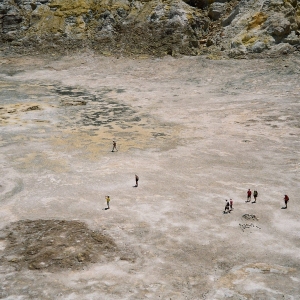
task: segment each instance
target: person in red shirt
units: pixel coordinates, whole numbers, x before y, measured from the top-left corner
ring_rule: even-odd
[[[232,212],[233,208],[233,200],[231,198],[229,204],[230,202],[230,209]]]
[[[247,201],[245,202],[250,202],[251,201],[251,197],[252,193],[250,189],[248,189],[247,194]]]
[[[289,200],[289,198],[286,194],[284,197],[285,204],[285,208],[284,206],[285,210],[287,208],[287,204]]]

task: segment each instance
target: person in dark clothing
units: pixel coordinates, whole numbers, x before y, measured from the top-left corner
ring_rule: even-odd
[[[226,213],[227,210],[230,214],[230,204],[227,199],[226,201],[224,213]]]
[[[116,141],[113,141],[113,145],[112,152],[114,152],[114,150],[118,151],[116,147]]]
[[[284,206],[285,210],[287,208],[287,204],[289,200],[288,194],[287,196],[286,194],[284,197],[285,207]]]
[[[135,187],[138,187],[139,176],[135,174],[135,179],[136,183]]]
[[[254,201],[253,203],[256,203],[256,198],[258,197],[258,193],[255,189],[253,193]]]

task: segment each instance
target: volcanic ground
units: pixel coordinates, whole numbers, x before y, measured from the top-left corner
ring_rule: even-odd
[[[68,56],[1,56],[0,61],[0,162],[1,168],[0,191],[0,299],[214,299],[300,299],[300,223],[299,219],[300,121],[300,56],[290,56],[270,59],[234,60],[211,60],[204,57],[154,58],[149,57],[119,58],[99,56],[90,52]],[[245,202],[247,189],[259,191],[257,201]],[[233,211],[224,214],[225,199],[233,198]],[[285,193],[290,199],[287,209],[283,209]],[[118,151],[111,152],[113,139],[117,142]],[[106,195],[111,197],[110,209],[106,209]],[[139,186],[135,187],[135,173],[139,175]]]

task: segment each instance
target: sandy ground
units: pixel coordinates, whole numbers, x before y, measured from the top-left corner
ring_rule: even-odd
[[[111,238],[127,259],[117,253],[109,260],[104,259],[85,264],[80,269],[71,267],[55,270],[44,268],[32,269],[16,267],[16,261],[23,257],[9,257],[9,240],[3,229],[0,235],[0,299],[279,299],[300,299],[300,223],[299,219],[300,121],[300,57],[266,60],[230,60],[214,61],[196,57],[152,59],[148,58],[133,59],[101,57],[88,53],[69,57],[1,57],[0,62],[0,163],[1,167],[0,206],[0,229],[20,220],[74,220],[86,223],[90,230],[102,232]],[[257,203],[245,203],[248,188],[259,192]],[[235,208],[231,213],[223,214],[225,199],[233,198]],[[282,209],[284,193],[291,197],[287,209]],[[111,210],[106,210],[105,195],[111,195]],[[140,177],[139,188],[133,188],[135,173]],[[117,141],[118,152],[111,152],[113,139]],[[244,218],[245,214],[254,215],[258,219]]]

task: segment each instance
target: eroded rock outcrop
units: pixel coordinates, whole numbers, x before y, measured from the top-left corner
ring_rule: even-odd
[[[182,1],[133,1],[121,0],[113,1],[73,0],[32,1],[20,0],[18,1],[3,1],[0,8],[1,14],[1,40],[16,46],[47,48],[72,49],[76,48],[89,47],[96,50],[129,53],[141,53],[166,54],[174,51],[189,54],[195,54],[198,47],[198,41],[207,29],[209,20],[202,11],[190,6]]]
[[[295,50],[291,45],[300,46],[299,31],[300,20],[299,17],[300,8],[297,1],[266,0],[258,1],[251,1],[247,2],[242,0],[232,12],[234,17],[229,16],[223,20],[224,30],[225,35],[229,43],[230,55],[250,53],[260,53],[265,51],[274,52],[279,51],[281,47],[286,49],[285,51],[290,52]],[[279,45],[285,43],[288,45]]]
[[[0,41],[3,47],[11,47],[25,51],[33,48],[41,52],[47,52],[51,51],[64,52],[77,49],[88,48],[105,53],[165,55],[179,53],[189,55],[196,55],[206,53],[227,53],[231,56],[243,55],[249,53],[259,53],[281,49],[283,42],[285,51],[290,52],[298,49],[300,42],[300,7],[297,0],[243,0],[239,1],[211,0],[154,0],[146,1],[112,0],[0,0]]]

